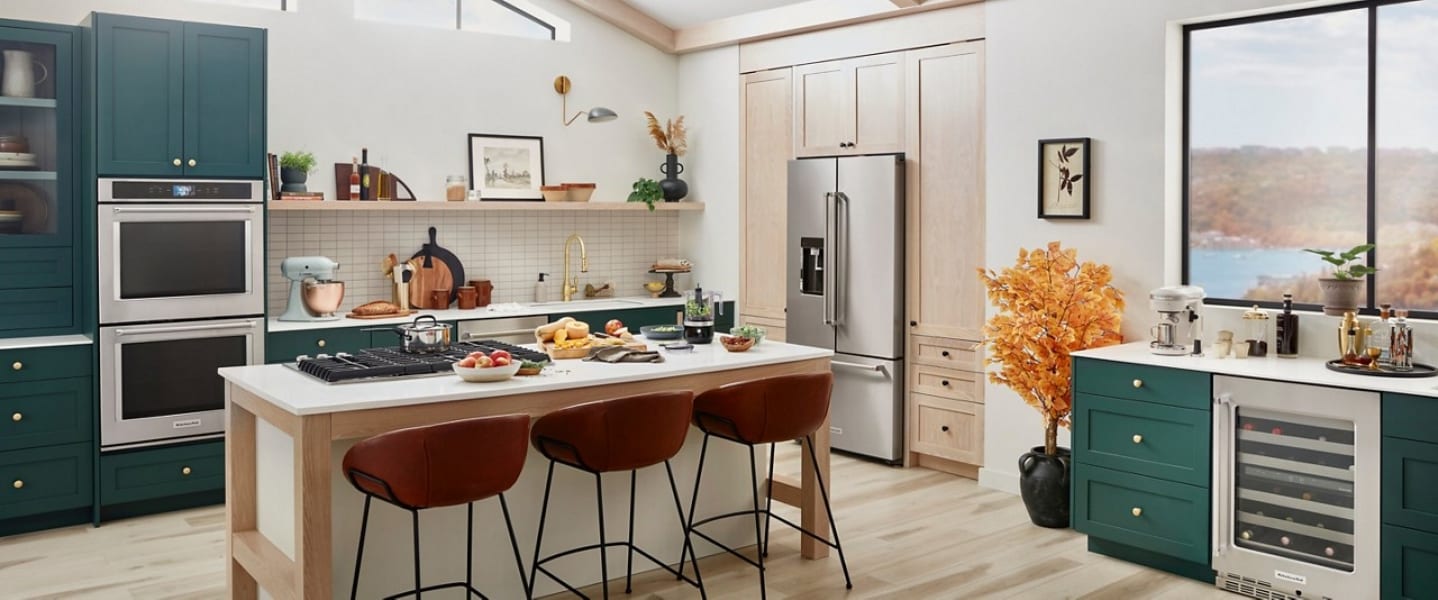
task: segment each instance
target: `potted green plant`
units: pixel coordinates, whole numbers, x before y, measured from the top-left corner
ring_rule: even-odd
[[[1364,263],[1367,253],[1376,247],[1372,244],[1362,244],[1344,252],[1316,249],[1307,249],[1303,251],[1317,255],[1324,261],[1333,266],[1332,277],[1319,277],[1324,314],[1341,317],[1345,312],[1356,311],[1364,289],[1364,277],[1378,270]]]
[[[317,162],[313,153],[305,151],[290,151],[282,154],[280,158],[280,176],[283,184],[281,192],[297,192],[302,193],[307,191],[306,185],[308,173],[312,171]]]
[[[632,192],[628,195],[628,202],[645,202],[651,212],[655,210],[655,203],[663,200],[663,193],[658,182],[652,179],[645,178],[641,178],[634,183]]]

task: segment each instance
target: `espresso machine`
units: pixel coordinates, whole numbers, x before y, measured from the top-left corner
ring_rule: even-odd
[[[286,311],[277,318],[281,321],[331,321],[343,318],[335,312],[342,302],[344,293],[344,282],[335,280],[335,272],[341,267],[338,262],[323,256],[288,257],[281,262],[281,274],[290,281],[290,294]]]
[[[1150,308],[1159,314],[1159,323],[1150,329],[1152,339],[1150,346],[1152,353],[1160,355],[1174,355],[1201,354],[1201,308],[1205,294],[1202,288],[1194,286],[1169,286],[1153,290],[1150,294]]]

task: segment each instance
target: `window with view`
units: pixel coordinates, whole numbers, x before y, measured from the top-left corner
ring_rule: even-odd
[[[1387,303],[1425,313],[1438,314],[1438,110],[1438,0],[1395,2],[1374,1],[1191,26],[1186,29],[1186,229],[1185,278],[1220,303],[1276,302],[1289,291],[1300,304],[1320,305],[1319,276],[1327,276],[1324,263],[1303,248],[1345,250],[1364,243],[1377,244],[1367,260],[1380,271],[1371,276],[1365,307]]]

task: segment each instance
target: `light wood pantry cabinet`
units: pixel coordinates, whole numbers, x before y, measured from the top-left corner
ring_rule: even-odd
[[[907,282],[909,401],[907,408],[910,463],[972,476],[983,461],[983,398],[982,331],[986,299],[976,271],[984,265],[984,63],[982,42],[968,42],[905,52],[905,150],[907,163]]]
[[[743,75],[741,83],[740,121],[742,181],[741,224],[741,264],[740,321],[767,328],[773,338],[782,340],[783,332],[773,329],[785,325],[786,286],[787,162],[791,158],[792,110],[792,86],[791,69],[785,68]]]
[[[904,151],[905,118],[904,53],[899,52],[818,63],[794,67],[794,154],[799,157],[894,153]]]

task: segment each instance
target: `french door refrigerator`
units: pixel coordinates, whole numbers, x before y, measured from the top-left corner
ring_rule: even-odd
[[[833,349],[834,385],[830,412],[832,448],[893,463],[903,460],[903,372],[904,243],[903,236],[904,160],[902,154],[852,157],[797,159],[788,163],[787,271],[791,278],[787,290],[786,336],[790,343]]]

